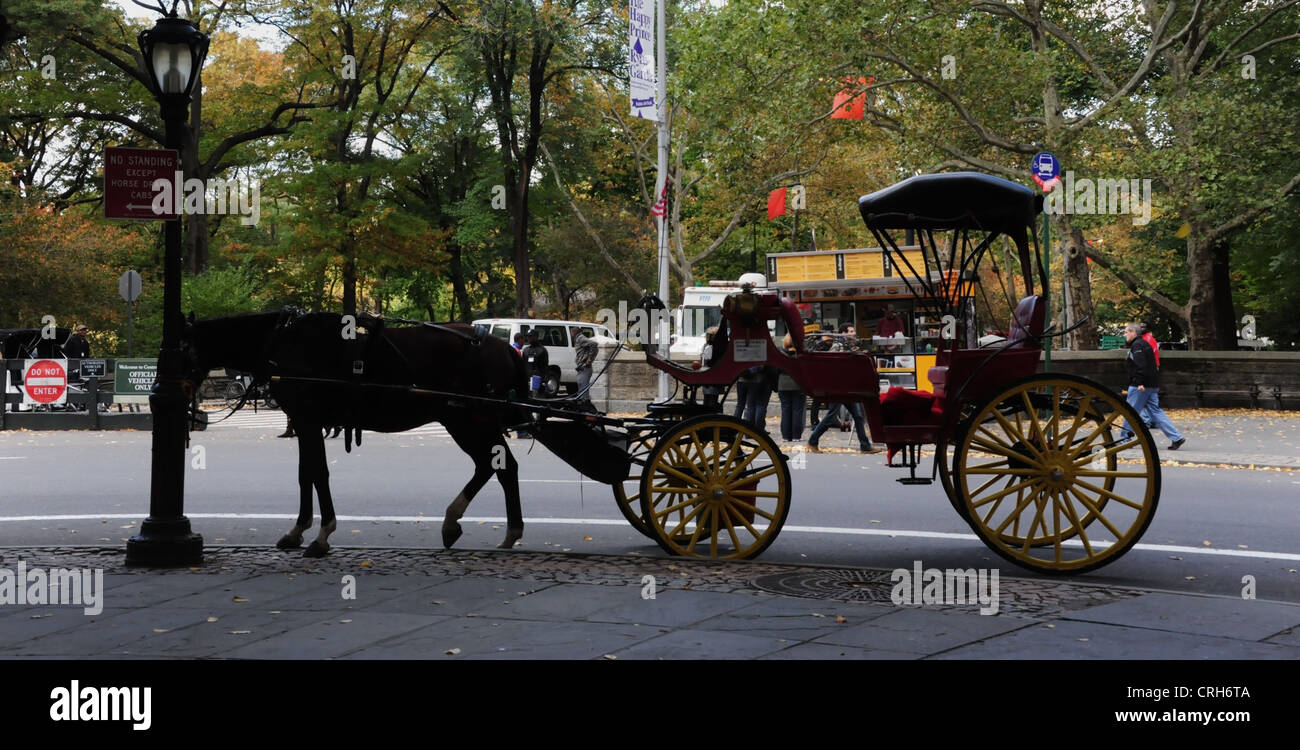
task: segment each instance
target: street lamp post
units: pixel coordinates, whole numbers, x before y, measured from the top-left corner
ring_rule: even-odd
[[[127,563],[143,565],[181,565],[201,562],[203,537],[192,532],[188,518],[184,514],[184,472],[189,398],[184,387],[185,364],[180,341],[184,324],[180,301],[181,273],[181,233],[180,206],[176,206],[177,217],[164,221],[165,247],[163,329],[156,380],[149,399],[153,422],[150,515],[142,524],[140,533],[127,542]],[[191,95],[206,55],[209,41],[190,21],[177,18],[174,12],[168,17],[159,19],[152,29],[140,31],[138,43],[158,100],[165,127],[165,148],[182,151]]]

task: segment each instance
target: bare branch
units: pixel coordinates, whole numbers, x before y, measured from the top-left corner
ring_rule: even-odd
[[[1286,183],[1277,189],[1268,199],[1246,211],[1234,218],[1210,230],[1204,237],[1207,242],[1212,243],[1248,225],[1272,209],[1289,195],[1300,187],[1300,173],[1297,173]]]
[[[638,290],[648,288],[641,284],[619,263],[611,255],[599,235],[591,225],[578,205],[571,193],[561,180],[558,165],[551,155],[545,143],[539,142],[539,148],[561,193],[566,197],[575,216],[595,245],[602,258],[623,277],[631,289]]]
[[[1085,245],[1083,249],[1085,256],[1110,272],[1124,284],[1134,294],[1161,310],[1170,317],[1178,321],[1181,327],[1185,329],[1189,328],[1188,308],[1180,305],[1154,289],[1146,280],[1129,271],[1116,259],[1093,247]]]

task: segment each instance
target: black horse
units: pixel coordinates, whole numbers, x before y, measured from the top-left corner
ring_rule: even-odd
[[[276,545],[283,549],[300,547],[304,531],[311,527],[313,486],[320,503],[321,531],[305,552],[306,557],[322,557],[329,549],[328,537],[336,528],[322,428],[343,425],[349,450],[354,431],[360,445],[360,431],[398,432],[436,421],[443,424],[454,441],[474,460],[475,473],[447,509],[441,533],[448,548],[463,534],[459,522],[472,499],[494,473],[505,492],[508,530],[500,548],[512,548],[523,534],[517,463],[503,437],[505,428],[530,421],[526,406],[509,402],[528,393],[524,364],[508,343],[463,324],[426,324],[408,327],[387,327],[380,318],[288,311],[191,321],[186,334],[191,381],[195,392],[210,369],[223,366],[251,372],[256,381],[270,380],[272,394],[292,421],[299,445],[300,511],[295,525]],[[446,393],[483,397],[492,401],[449,398]]]

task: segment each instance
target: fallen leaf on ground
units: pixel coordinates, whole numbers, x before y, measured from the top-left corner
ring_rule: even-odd
[[[238,603],[244,603],[248,601],[244,598],[239,596],[234,596],[236,597],[233,597],[232,601]]]
[[[461,653],[461,649],[457,648],[453,648],[445,651],[445,655],[457,655]]]
[[[837,615],[835,621],[840,624],[843,624],[848,622],[847,618]]]
[[[217,622],[220,619],[214,616],[211,616],[206,619],[206,622],[211,623]]]

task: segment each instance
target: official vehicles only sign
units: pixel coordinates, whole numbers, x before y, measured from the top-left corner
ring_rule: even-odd
[[[66,404],[67,388],[67,371],[64,361],[43,359],[41,360],[25,360],[23,376],[23,403],[28,405],[43,404]]]

